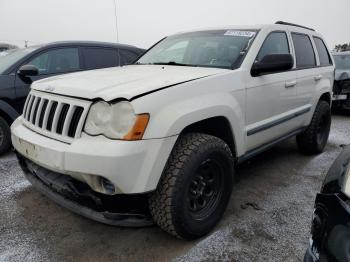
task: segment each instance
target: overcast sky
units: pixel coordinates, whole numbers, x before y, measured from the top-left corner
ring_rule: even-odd
[[[146,48],[165,36],[180,31],[213,26],[273,23],[278,20],[288,21],[301,24],[315,28],[323,34],[326,40],[331,47],[338,43],[350,42],[350,0],[214,0],[147,0],[116,0],[117,17],[119,32],[119,42]],[[116,26],[113,0],[0,0],[0,42],[4,41],[23,44],[24,40],[29,40],[29,44],[42,43],[61,40],[91,40],[117,42]]]

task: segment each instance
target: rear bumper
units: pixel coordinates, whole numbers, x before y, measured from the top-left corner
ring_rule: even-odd
[[[58,204],[77,214],[102,223],[115,226],[132,227],[141,227],[154,225],[148,210],[147,199],[147,195],[123,196],[108,196],[94,192],[85,184],[73,179],[70,177],[53,172],[41,167],[26,159],[22,155],[17,154],[20,165],[26,177],[37,190]]]
[[[46,137],[31,130],[23,125],[20,117],[11,125],[12,137],[12,142],[14,147],[18,153],[40,166],[52,171],[62,174],[68,175],[87,184],[96,191],[102,193],[106,193],[101,185],[101,178],[106,178],[115,186],[115,194],[134,194],[143,193],[155,190],[169,155],[176,141],[177,136],[169,137],[161,139],[155,139],[135,141],[124,141],[108,139],[102,136],[92,137],[83,133],[81,137],[69,144]]]

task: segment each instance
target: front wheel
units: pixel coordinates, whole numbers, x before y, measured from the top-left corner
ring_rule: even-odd
[[[165,231],[177,237],[187,239],[194,239],[200,237],[209,233],[222,217],[228,203],[232,191],[234,170],[234,163],[231,151],[226,143],[219,138],[204,134],[192,133],[181,136],[172,152],[167,164],[161,180],[156,191],[150,196],[149,203],[151,213],[155,222]]]
[[[330,106],[327,102],[323,101],[319,101],[312,119],[310,124],[305,131],[297,136],[297,142],[300,152],[311,155],[316,154],[322,153],[327,143],[330,131],[331,125],[331,111]]]

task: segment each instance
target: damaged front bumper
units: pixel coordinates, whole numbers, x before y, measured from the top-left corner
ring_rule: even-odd
[[[77,180],[69,176],[54,172],[39,166],[21,155],[17,152],[17,156],[21,167],[26,177],[36,189],[58,204],[66,208],[75,213],[101,223],[115,226],[130,227],[141,227],[153,225],[153,221],[149,213],[146,194],[130,195],[120,195],[110,196],[98,193],[92,190],[88,185]]]
[[[57,173],[64,174],[89,185],[94,191],[105,194],[112,195],[119,194],[123,195],[132,194],[141,194],[155,190],[169,155],[177,139],[177,136],[156,139],[152,139],[133,141],[113,140],[102,136],[90,136],[84,133],[78,138],[71,143],[67,143],[47,137],[32,130],[24,125],[22,117],[20,117],[11,125],[11,133],[12,143],[16,151],[26,158],[39,166]],[[107,188],[103,182],[103,181],[107,181]],[[113,185],[113,189],[108,185]]]

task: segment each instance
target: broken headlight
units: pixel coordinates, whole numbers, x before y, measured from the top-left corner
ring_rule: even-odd
[[[87,134],[92,135],[103,135],[107,137],[112,139],[133,140],[137,140],[142,139],[145,130],[149,119],[149,115],[147,114],[136,115],[131,103],[127,101],[120,101],[112,104],[102,101],[100,101],[93,104],[90,109],[85,125],[84,129]]]

